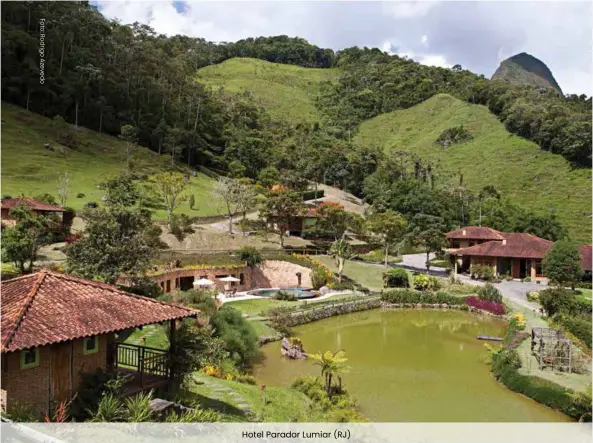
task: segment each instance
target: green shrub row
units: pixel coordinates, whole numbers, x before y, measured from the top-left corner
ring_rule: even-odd
[[[516,350],[512,349],[506,349],[494,355],[492,363],[492,370],[495,377],[513,391],[527,396],[547,406],[560,411],[569,416],[577,420],[583,419],[591,422],[591,412],[589,404],[589,409],[583,404],[575,399],[575,393],[553,382],[534,376],[522,375],[517,371],[521,366],[521,360]]]
[[[444,292],[439,292],[435,293],[431,292],[420,291],[409,289],[399,289],[382,292],[381,299],[388,303],[404,303],[437,304],[462,305],[466,303],[466,297],[456,297]]]

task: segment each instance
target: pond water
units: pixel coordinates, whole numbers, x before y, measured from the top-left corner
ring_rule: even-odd
[[[503,336],[507,325],[501,320],[458,311],[406,310],[382,311],[378,309],[335,317],[297,327],[294,332],[302,339],[305,351],[309,353],[346,350],[350,371],[343,376],[344,385],[357,400],[363,413],[373,421],[430,422],[528,422],[569,421],[568,417],[507,389],[494,380],[485,361],[487,354],[483,341],[477,340],[476,335]],[[296,376],[319,375],[319,368],[305,360],[288,360],[280,355],[280,341],[263,346],[264,361],[253,370],[258,383],[288,387]]]
[[[286,287],[282,288],[260,289],[253,290],[248,292],[249,295],[253,295],[265,297],[269,297],[273,298],[281,291],[286,293],[293,294],[299,299],[303,299],[314,298],[315,294],[305,289],[297,287]]]

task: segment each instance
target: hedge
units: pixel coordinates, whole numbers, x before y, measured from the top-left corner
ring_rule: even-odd
[[[305,201],[323,198],[325,194],[323,190],[316,190],[318,191],[312,190],[308,190],[310,191],[304,191],[302,195],[303,195],[303,200]]]
[[[426,292],[409,289],[401,289],[397,290],[391,290],[382,293],[381,298],[385,302],[397,304],[415,303],[416,304],[437,304],[460,305],[466,304],[466,297],[459,297],[453,296],[444,292],[439,292],[435,293],[431,292]]]
[[[569,416],[577,420],[588,413],[590,418],[590,411],[575,401],[572,396],[575,392],[553,382],[534,376],[523,375],[518,372],[520,365],[520,358],[517,352],[513,349],[506,349],[493,356],[492,371],[495,377],[513,391],[527,396],[547,406],[560,411]]]

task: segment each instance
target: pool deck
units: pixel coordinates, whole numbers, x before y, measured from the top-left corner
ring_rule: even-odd
[[[248,295],[249,291],[236,292],[238,293],[235,296],[231,297],[226,296],[220,292],[217,297],[223,304],[227,302],[231,302],[244,300],[265,299],[269,299],[272,297],[266,296],[260,296]],[[305,300],[312,301],[316,301],[326,299],[332,296],[344,294],[361,295],[363,294],[355,291],[331,291],[325,295]],[[264,288],[267,289],[277,289],[275,288]]]

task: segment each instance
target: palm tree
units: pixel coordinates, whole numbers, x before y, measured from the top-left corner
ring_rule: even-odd
[[[325,389],[328,397],[332,397],[332,380],[335,376],[338,381],[337,392],[342,391],[342,382],[341,375],[349,369],[346,363],[348,359],[345,356],[345,351],[339,351],[334,354],[330,351],[327,351],[323,354],[320,353],[307,355],[309,359],[313,360],[314,364],[321,367],[321,374],[325,381]]]

